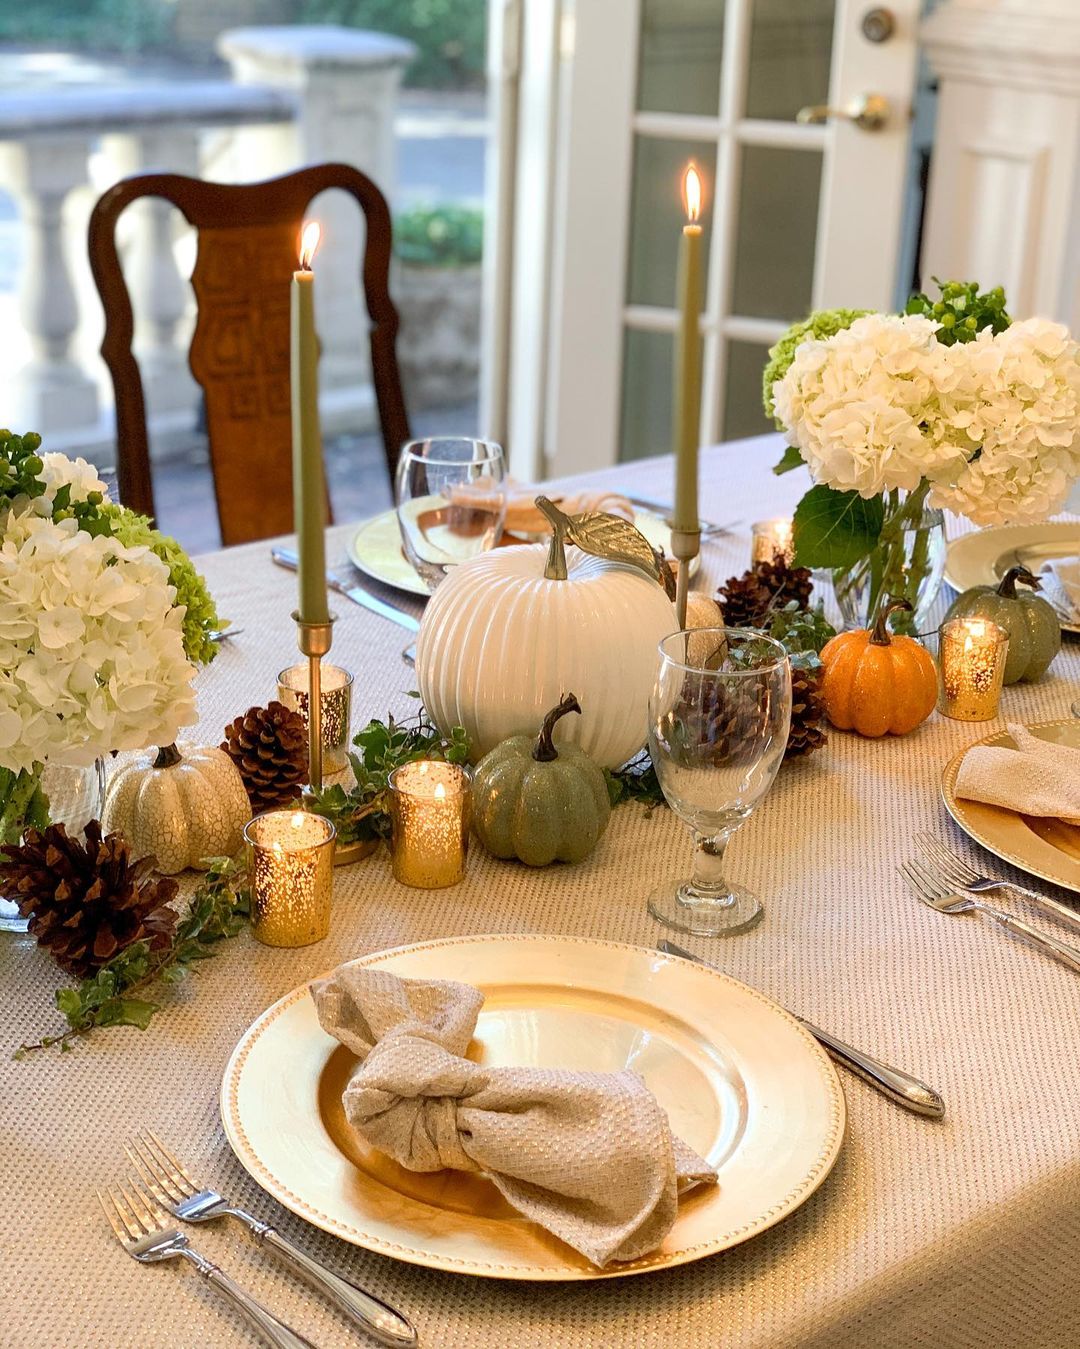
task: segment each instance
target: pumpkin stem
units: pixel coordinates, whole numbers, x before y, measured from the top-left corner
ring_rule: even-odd
[[[1017,565],[1009,568],[1003,577],[996,591],[998,596],[1009,599],[1017,599],[1016,585],[1017,581],[1036,590],[1040,590],[1042,585],[1041,579],[1030,572],[1028,568],[1022,565]]]
[[[566,580],[568,576],[565,553],[565,542],[569,517],[544,495],[535,498],[535,504],[552,525],[553,532],[544,573],[546,579]]]
[[[159,747],[153,765],[155,769],[171,768],[181,762],[182,756],[174,743],[166,746]]]
[[[912,611],[913,606],[906,598],[892,597],[880,609],[871,634],[870,643],[879,646],[887,646],[891,644],[891,637],[887,626],[887,622],[892,613],[899,610]]]
[[[581,714],[581,708],[577,698],[573,693],[564,695],[558,705],[546,714],[532,754],[534,760],[540,762],[551,762],[559,757],[553,742],[553,733],[555,725],[562,717],[571,712]]]

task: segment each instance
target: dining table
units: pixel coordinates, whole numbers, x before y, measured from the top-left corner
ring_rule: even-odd
[[[784,763],[770,792],[728,848],[729,872],[762,897],[765,919],[746,934],[712,940],[665,933],[645,910],[652,885],[689,866],[689,833],[668,809],[619,804],[597,848],[584,862],[536,869],[492,858],[475,844],[461,885],[429,892],[395,883],[386,849],[335,872],[330,934],[298,950],[262,946],[245,930],[175,990],[147,1029],[106,1029],[60,1051],[10,1058],[18,1044],[63,1027],[53,1003],[61,972],[28,936],[0,935],[3,1075],[0,1135],[0,1344],[50,1349],[253,1345],[254,1336],[200,1278],[174,1264],[143,1268],[128,1258],[107,1228],[95,1192],[126,1177],[125,1138],[149,1128],[186,1162],[189,1170],[409,1316],[428,1349],[530,1349],[535,1346],[809,1349],[902,1347],[1072,1349],[1080,1342],[1080,987],[1076,973],[980,919],[944,916],[916,902],[896,870],[927,830],[971,861],[1022,878],[967,839],[948,817],[940,792],[943,766],[963,747],[1007,724],[1064,718],[1080,692],[1080,640],[1068,638],[1045,678],[1005,689],[997,721],[973,725],[936,714],[913,734],[872,740],[832,729],[822,750]],[[944,1119],[919,1118],[844,1073],[847,1131],[836,1167],[798,1210],[754,1239],[698,1261],[637,1276],[559,1283],[488,1279],[424,1268],[356,1247],[309,1225],[265,1195],[229,1151],[218,1110],[222,1074],[236,1043],[262,1011],[291,990],[353,957],[445,935],[561,933],[653,948],[665,934],[818,1025],[933,1084],[947,1101]],[[239,631],[198,676],[197,743],[218,744],[230,719],[276,696],[277,673],[296,660],[295,577],[271,563],[269,539],[197,558],[220,610]],[[700,465],[701,515],[732,527],[704,538],[696,587],[708,593],[749,566],[751,523],[790,512],[808,484],[803,471],[773,476],[783,442],[765,435],[704,449]],[[353,672],[353,732],[372,719],[415,714],[415,671],[402,660],[406,630],[338,597],[331,660]],[[198,1247],[320,1347],[362,1342],[335,1311],[229,1224],[199,1228]],[[669,455],[575,477],[572,483],[670,502],[674,471]],[[328,559],[343,562],[354,525],[329,530]],[[1038,912],[1024,911],[1036,927],[1069,938]],[[419,614],[421,602],[401,594],[397,602]],[[1047,890],[1077,906],[1080,896]]]

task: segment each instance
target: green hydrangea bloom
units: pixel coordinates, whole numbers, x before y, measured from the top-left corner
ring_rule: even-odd
[[[217,654],[217,646],[208,635],[223,626],[203,577],[198,573],[184,550],[177,541],[153,527],[149,519],[119,504],[109,503],[100,507],[101,515],[108,521],[108,532],[126,546],[147,546],[168,566],[171,584],[176,588],[176,603],[186,607],[183,623],[184,649],[189,659],[196,665],[208,665]]]
[[[763,401],[766,415],[775,420],[775,408],[772,390],[776,382],[784,377],[793,360],[795,351],[801,342],[810,338],[825,339],[848,327],[857,319],[874,311],[859,309],[816,310],[808,318],[792,324],[769,351],[769,358],[763,371]]]

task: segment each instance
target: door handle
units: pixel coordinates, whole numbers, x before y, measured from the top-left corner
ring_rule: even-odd
[[[843,108],[833,108],[826,105],[811,105],[801,108],[796,115],[796,122],[801,125],[815,125],[824,123],[833,118],[841,118],[852,122],[861,129],[867,131],[879,131],[887,124],[891,110],[888,98],[878,94],[867,94],[854,98]]]

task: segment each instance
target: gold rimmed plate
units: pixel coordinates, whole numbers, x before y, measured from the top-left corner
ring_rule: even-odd
[[[945,806],[956,823],[973,839],[997,856],[1034,876],[1080,893],[1080,828],[1058,819],[1027,816],[996,806],[956,797],[955,786],[960,764],[972,744],[952,758],[943,771],[942,793]],[[1080,749],[1080,719],[1071,718],[1029,725],[1027,729],[1039,739]],[[986,737],[975,744],[993,746],[1010,746],[1014,744],[1010,733],[1003,731]]]
[[[1045,562],[1053,558],[1080,557],[1080,522],[1048,522],[1034,525],[993,527],[969,532],[949,542],[946,559],[945,578],[951,587],[961,592],[975,586],[996,585],[1011,566],[1024,565],[1037,574]],[[1080,625],[1063,618],[1061,623],[1063,631],[1080,635]]]
[[[359,525],[348,546],[348,558],[361,572],[386,585],[426,598],[431,592],[404,555],[396,512],[391,510],[371,518]],[[643,510],[637,510],[634,523],[654,547],[662,549],[671,557],[671,532],[665,520],[659,515]],[[701,561],[695,558],[690,565],[691,574],[695,573]],[[506,534],[504,543],[525,542]]]
[[[715,970],[635,947],[606,941],[550,936],[488,936],[437,940],[367,956],[356,962],[415,978],[451,978],[474,984],[486,995],[469,1056],[483,1063],[610,1071],[629,1067],[639,1073],[667,1111],[675,1132],[719,1170],[718,1185],[698,1188],[683,1199],[676,1222],[658,1251],[604,1272],[510,1208],[484,1176],[447,1171],[427,1175],[408,1172],[355,1137],[345,1120],[340,1099],[356,1060],[320,1029],[306,984],[262,1014],[237,1045],[222,1079],[221,1110],[226,1136],[242,1164],[265,1190],[302,1218],[350,1243],[429,1268],[497,1278],[556,1281],[619,1277],[682,1264],[737,1245],[779,1222],[807,1199],[826,1177],[842,1147],[845,1100],[834,1070],[818,1044],[790,1015],[751,988]]]

